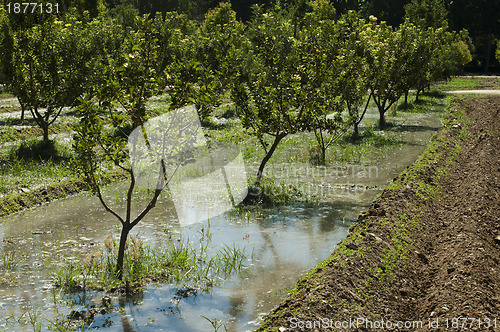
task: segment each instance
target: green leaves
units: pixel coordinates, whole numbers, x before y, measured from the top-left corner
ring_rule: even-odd
[[[5,56],[3,72],[10,75],[7,81],[9,88],[18,98],[23,108],[29,111],[43,131],[44,135],[44,140],[48,140],[48,128],[58,117],[63,107],[74,106],[76,99],[87,89],[91,70],[90,66],[92,51],[88,26],[68,15],[66,22],[58,21],[54,19],[48,20],[25,30],[21,30],[14,34],[10,34],[11,48]]]
[[[264,13],[258,12],[251,24],[248,33],[249,41],[247,53],[252,54],[250,66],[240,66],[237,81],[233,84],[232,97],[242,118],[244,126],[253,130],[267,153],[259,168],[258,178],[262,174],[262,170],[283,137],[297,132],[318,129],[336,131],[343,120],[340,115],[342,111],[339,86],[340,62],[339,52],[340,34],[330,20],[317,21],[301,30],[297,30],[292,21],[274,12]],[[267,151],[269,145],[265,140],[266,135],[275,141]],[[332,117],[328,117],[331,113],[338,114]]]

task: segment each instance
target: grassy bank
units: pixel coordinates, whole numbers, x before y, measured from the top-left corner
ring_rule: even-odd
[[[433,88],[445,91],[460,90],[493,90],[500,89],[500,77],[496,76],[457,76],[448,81],[443,82],[439,82],[432,85]]]
[[[427,226],[421,222],[421,209],[430,201],[440,195],[440,182],[447,177],[448,172],[460,154],[463,142],[469,139],[467,128],[468,121],[465,117],[463,110],[458,109],[453,101],[443,117],[444,128],[436,133],[427,149],[416,162],[400,174],[383,192],[372,205],[351,228],[348,236],[339,244],[330,257],[321,263],[299,281],[286,298],[263,321],[260,331],[275,331],[278,327],[290,328],[296,321],[311,322],[326,317],[330,319],[348,319],[354,317],[379,317],[387,303],[395,304],[398,294],[405,291],[400,284],[402,276],[419,273],[411,270],[411,261],[424,261],[428,259],[419,251],[418,234]],[[389,318],[387,312],[384,318]]]

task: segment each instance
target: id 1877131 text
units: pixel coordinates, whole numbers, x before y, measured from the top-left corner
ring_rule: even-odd
[[[59,13],[59,3],[54,3],[46,2],[48,3],[29,2],[25,2],[21,3],[17,2],[12,2],[14,3],[8,2],[10,3],[5,4],[6,9],[8,13],[19,14],[32,14],[39,13],[44,14]]]

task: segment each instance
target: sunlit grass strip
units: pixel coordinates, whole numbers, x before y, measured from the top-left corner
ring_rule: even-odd
[[[0,164],[0,194],[5,195],[17,192],[22,188],[26,190],[32,189],[34,185],[38,186],[52,182],[56,179],[60,181],[66,179],[73,179],[74,175],[68,166],[66,162],[43,161],[43,162],[17,160],[4,161],[4,162]]]
[[[163,249],[154,249],[143,243],[138,237],[130,237],[127,243],[122,281],[116,278],[115,269],[117,254],[116,241],[109,235],[105,241],[105,247],[97,250],[85,256],[70,260],[57,267],[52,267],[52,276],[56,286],[69,290],[85,290],[89,289],[108,290],[125,287],[124,291],[129,292],[150,282],[169,283],[187,283],[209,289],[227,278],[234,273],[239,272],[247,258],[244,248],[240,248],[235,245],[231,246],[224,244],[215,247],[209,246],[210,239],[203,236],[197,244],[181,239],[167,243]]]
[[[24,140],[38,138],[42,136],[43,132],[40,128],[36,127],[31,127],[17,128],[9,126],[4,126],[0,132],[0,142],[11,142],[20,140]],[[50,127],[49,132],[50,135],[54,134],[69,133],[74,130],[74,124],[68,123],[55,123]]]
[[[474,90],[481,89],[485,86],[491,86],[495,89],[500,89],[500,80],[498,77],[494,76],[473,77],[469,76],[460,76],[454,77],[449,81],[439,82],[433,85],[433,87],[442,90]]]

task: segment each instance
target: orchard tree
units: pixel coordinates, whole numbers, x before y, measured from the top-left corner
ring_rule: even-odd
[[[107,58],[103,68],[105,78],[98,82],[93,92],[99,104],[94,103],[91,94],[82,99],[79,108],[81,121],[74,139],[74,146],[77,156],[75,165],[78,171],[83,174],[106,210],[118,219],[122,226],[116,269],[116,275],[118,279],[122,279],[123,273],[123,263],[127,238],[130,231],[154,206],[166,182],[166,170],[163,165],[158,180],[158,186],[148,206],[136,217],[132,219],[132,202],[136,179],[133,168],[128,158],[127,139],[132,130],[143,125],[148,120],[148,112],[146,106],[148,99],[159,91],[161,84],[157,70],[158,42],[152,20],[146,16],[135,20],[137,29],[128,34],[120,49],[121,55],[115,59]],[[125,172],[129,177],[130,183],[126,198],[126,211],[125,216],[121,216],[106,203],[101,192],[102,183],[101,178],[105,167],[103,161],[107,161]],[[111,123],[115,131],[106,133],[103,124],[105,119]],[[122,110],[116,110],[117,104],[121,106]],[[100,114],[105,114],[106,118],[102,119]]]
[[[7,57],[11,61],[5,64],[5,68],[11,75],[7,83],[10,90],[19,100],[23,108],[31,113],[38,126],[43,130],[43,141],[49,141],[49,127],[56,121],[65,106],[74,106],[77,99],[84,91],[90,72],[88,64],[91,54],[89,47],[89,35],[83,23],[70,18],[65,22],[49,20],[38,26],[16,33],[13,39],[13,47]]]
[[[500,10],[500,2],[497,0],[493,1],[485,0],[443,0],[450,14],[450,24],[454,30],[458,31],[464,28],[468,30],[476,48],[476,58],[479,65],[484,66],[484,72],[488,73],[494,49],[494,42],[496,38],[500,38],[500,20],[498,19]]]
[[[231,7],[231,3],[221,3],[214,9],[208,12],[200,28],[200,35],[197,52],[198,61],[211,70],[214,74],[218,76],[224,90],[228,88],[235,75],[235,70],[239,61],[242,57],[242,47],[245,41],[244,34],[244,25],[236,19],[236,14]]]
[[[410,22],[422,29],[432,28],[434,30],[441,28],[447,29],[448,23],[447,19],[448,13],[442,1],[436,0],[413,0],[405,6],[405,20]]]
[[[177,59],[170,68],[169,74],[174,88],[171,92],[173,106],[178,107],[190,104],[195,104],[202,119],[206,120],[215,106],[219,104],[222,95],[229,89],[236,74],[236,69],[244,56],[242,46],[245,41],[244,34],[244,25],[236,20],[236,14],[229,3],[222,3],[214,9],[207,13],[203,22],[197,30],[184,38],[183,43],[188,44],[180,46],[184,49],[183,57]]]
[[[136,184],[136,177],[129,158],[127,144],[128,135],[136,128],[141,126],[148,120],[148,112],[146,106],[147,100],[159,90],[160,84],[155,66],[156,64],[158,44],[153,29],[153,22],[147,16],[136,20],[137,30],[131,31],[121,47],[119,57],[102,59],[101,67],[104,78],[95,82],[93,93],[85,95],[80,101],[78,111],[81,119],[74,137],[74,148],[76,153],[75,164],[76,170],[84,176],[106,210],[118,219],[122,226],[116,268],[116,277],[121,280],[123,275],[123,263],[125,252],[125,247],[129,232],[156,204],[158,198],[165,184],[168,180],[164,165],[158,179],[158,185],[149,204],[138,216],[132,218],[132,204],[133,194]],[[102,178],[106,170],[113,165],[126,173],[129,178],[129,188],[126,195],[126,211],[124,217],[112,209],[105,200],[102,194]],[[103,122],[110,123],[112,130],[105,130]],[[116,105],[122,106],[118,111]]]
[[[184,155],[181,150],[186,150],[186,145],[193,147],[198,127],[192,125],[193,121],[181,126],[173,124],[169,124],[156,130],[169,144],[162,146],[164,152],[149,166],[156,173],[154,190],[148,204],[135,216],[132,205],[138,176],[137,166],[143,161],[128,157],[137,150],[138,142],[131,138],[131,133],[139,133],[145,147],[153,147],[152,133],[147,126],[150,113],[146,105],[149,98],[158,93],[163,85],[163,74],[159,69],[158,53],[160,46],[158,35],[158,21],[152,20],[147,15],[136,20],[136,30],[131,31],[127,36],[122,47],[122,56],[117,59],[110,59],[106,64],[105,79],[101,81],[93,88],[94,93],[86,95],[80,101],[79,112],[81,120],[74,138],[74,148],[76,152],[75,167],[84,176],[106,210],[120,222],[121,230],[115,274],[118,279],[122,279],[126,244],[129,233],[155,206],[160,195],[182,163]],[[125,195],[125,212],[122,214],[108,203],[102,193],[103,176],[113,165],[128,176],[128,189]],[[179,118],[185,118],[184,114],[172,112]],[[110,123],[110,129],[105,128],[104,123]]]
[[[342,44],[338,58],[340,62],[339,67],[340,69],[338,87],[343,102],[349,115],[349,121],[352,125],[354,130],[353,137],[359,136],[359,126],[367,110],[372,96],[372,92],[367,92],[369,88],[367,77],[369,69],[367,59],[368,45],[364,44],[362,39],[363,31],[371,26],[360,18],[358,12],[350,11],[342,16],[337,23],[340,35],[340,39]]]
[[[159,48],[158,49],[158,60],[159,66],[158,70],[162,72],[169,69],[172,64],[177,61],[182,61],[191,56],[194,51],[193,40],[189,37],[193,35],[197,32],[196,23],[188,18],[186,14],[180,14],[176,12],[168,12],[163,15],[158,13],[157,14],[154,19],[154,27]],[[166,84],[169,84],[167,79]]]
[[[142,114],[139,119],[133,114],[126,114],[123,122],[131,126],[140,123],[130,135],[117,135],[116,132],[121,129],[114,124],[109,107],[95,103],[88,94],[81,99],[78,109],[81,118],[74,137],[74,147],[76,154],[74,162],[75,168],[87,181],[94,193],[99,199],[105,210],[114,216],[121,223],[121,231],[114,277],[122,281],[125,252],[128,235],[133,228],[155,207],[160,195],[172,179],[181,165],[188,159],[185,151],[194,148],[199,127],[196,122],[186,118],[187,113],[175,110],[170,118],[171,121],[155,122],[160,124],[147,127],[146,114]],[[113,165],[127,175],[129,183],[125,196],[125,213],[111,206],[102,193],[103,177]],[[147,172],[153,173],[153,191],[149,202],[143,207],[139,207],[139,212],[135,214],[133,207],[133,197],[137,194],[136,187],[142,171],[146,168]],[[111,130],[105,128],[104,122],[112,123]],[[145,196],[144,191],[140,191],[141,197]]]
[[[433,28],[427,28],[421,29],[406,20],[399,28],[397,32],[398,42],[400,46],[398,58],[398,62],[401,69],[401,86],[405,96],[404,104],[408,104],[408,96],[410,89],[416,89],[416,100],[417,102],[420,94],[430,83],[431,76],[429,71],[430,63],[433,53],[434,46],[433,37]]]
[[[434,47],[432,56],[429,62],[431,79],[430,82],[447,80],[457,73],[463,65],[471,61],[472,57],[470,51],[470,45],[471,43],[467,31],[453,32],[447,31],[443,29],[437,29],[434,33]]]
[[[355,62],[359,59],[358,54],[351,43],[355,38],[353,29],[349,31],[350,23],[334,21],[336,11],[328,0],[316,0],[308,2],[311,11],[304,14],[302,21],[302,30],[295,28],[295,32],[300,31],[301,40],[300,47],[300,53],[304,58],[304,66],[310,70],[308,76],[314,78],[311,97],[313,112],[311,128],[315,135],[319,154],[315,156],[316,161],[323,165],[326,161],[326,151],[333,143],[345,134],[348,123],[352,120],[350,116],[348,121],[342,117],[342,113],[347,107],[349,115],[358,104],[359,99],[363,97],[367,89],[362,82],[362,72],[358,71],[359,67]]]
[[[367,80],[369,88],[379,112],[379,125],[381,128],[385,126],[385,114],[390,107],[398,100],[404,91],[402,80],[403,71],[401,65],[404,60],[400,55],[402,48],[399,42],[400,35],[384,22],[377,25],[373,17],[371,26],[367,27],[363,32],[362,38],[363,42],[368,48],[367,56],[368,70]]]
[[[160,91],[163,83],[163,76],[159,71],[158,55],[159,45],[154,21],[147,16],[136,18],[136,29],[128,32],[121,45],[117,44],[114,46],[120,46],[116,51],[116,57],[108,56],[97,63],[101,76],[94,88],[93,93],[98,102],[109,109],[113,123],[126,131],[137,127],[147,119],[146,102]],[[125,120],[126,116],[130,118],[132,122],[127,124]],[[115,110],[116,106],[121,107],[119,111]]]
[[[420,1],[414,0],[406,6],[405,22],[399,28],[400,33],[403,37],[403,42],[406,46],[403,51],[408,59],[404,77],[404,82],[406,86],[405,103],[407,100],[408,90],[412,88],[416,89],[416,101],[418,101],[421,92],[434,81],[447,79],[465,64],[472,60],[470,53],[472,45],[465,30],[458,34],[448,31],[447,11],[443,3],[437,0],[426,0]]]
[[[92,54],[89,60],[89,66],[91,69],[88,79],[86,92],[91,94],[100,102],[106,99],[110,92],[110,87],[114,87],[113,83],[108,85],[109,81],[116,77],[116,68],[119,64],[123,64],[124,52],[123,50],[126,33],[123,28],[116,19],[101,16],[88,23],[88,32],[91,37],[89,40],[89,46],[92,51]]]
[[[334,46],[327,48],[325,35],[302,32],[296,33],[292,22],[276,12],[264,13],[258,8],[248,30],[251,43],[252,65],[242,66],[238,82],[234,86],[232,95],[245,127],[249,129],[259,140],[265,152],[257,173],[257,184],[259,183],[265,167],[281,141],[288,135],[303,131],[311,130],[324,123],[320,120],[327,110],[330,114],[338,111],[339,100],[335,86],[335,75],[331,75],[334,64]]]
[[[9,20],[6,12],[4,8],[1,8],[0,11],[0,70],[0,81],[1,83],[5,82],[7,73],[5,68],[6,64],[11,62],[10,58],[13,46],[13,38]]]
[[[305,108],[304,97],[306,91],[300,89],[302,77],[299,62],[300,57],[297,51],[298,40],[294,36],[293,24],[275,12],[264,13],[259,7],[250,25],[249,32],[251,44],[248,52],[253,54],[251,66],[241,68],[239,82],[235,82],[233,89],[233,99],[238,111],[241,115],[244,127],[252,130],[253,135],[257,136],[265,152],[265,156],[260,164],[257,174],[257,183],[260,182],[265,166],[275,151],[282,139],[289,135],[305,129],[309,126],[311,115]],[[267,141],[267,137],[271,138],[271,146]]]

